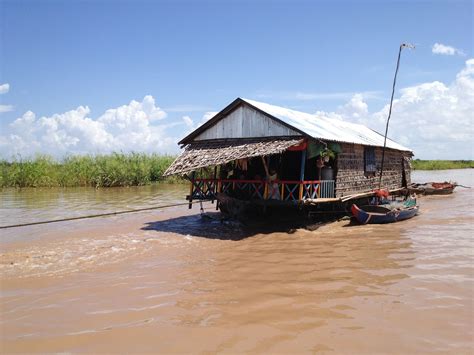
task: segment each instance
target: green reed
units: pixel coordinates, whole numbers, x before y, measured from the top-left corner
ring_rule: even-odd
[[[58,161],[47,155],[39,155],[34,158],[28,159],[17,158],[10,162],[6,161],[0,161],[0,187],[64,187],[83,186],[102,187],[125,186],[136,186],[149,184],[156,181],[173,182],[182,182],[180,177],[163,178],[163,174],[175,158],[174,156],[154,154],[132,153],[113,153],[109,155],[98,155],[70,156]]]
[[[415,170],[440,170],[455,169],[474,168],[474,161],[470,160],[422,160],[416,159],[412,161],[412,165]]]

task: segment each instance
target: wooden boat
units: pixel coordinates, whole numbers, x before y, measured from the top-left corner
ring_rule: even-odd
[[[380,224],[396,222],[414,217],[418,212],[419,208],[416,204],[416,200],[408,200],[408,201],[396,208],[380,205],[370,205],[358,207],[355,203],[351,208],[352,213],[359,223],[364,224]]]
[[[426,195],[445,195],[453,193],[457,183],[443,182],[442,183],[436,182],[430,182],[423,184],[414,184],[409,187],[413,189],[419,193]]]

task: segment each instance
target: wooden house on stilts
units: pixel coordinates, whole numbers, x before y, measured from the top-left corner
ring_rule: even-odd
[[[268,203],[292,206],[298,206],[330,201],[336,201],[348,196],[372,191],[378,187],[384,141],[384,136],[362,125],[310,114],[247,99],[238,98],[212,118],[180,141],[184,151],[166,171],[165,175],[177,174],[186,176],[192,182],[187,200],[216,200],[217,194],[224,194],[232,198],[257,204]],[[382,188],[393,189],[400,188],[410,183],[410,160],[413,155],[411,150],[387,138],[382,184]]]

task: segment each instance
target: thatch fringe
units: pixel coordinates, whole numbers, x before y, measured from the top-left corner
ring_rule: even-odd
[[[242,139],[229,141],[211,141],[195,142],[187,146],[184,151],[172,164],[165,172],[164,176],[178,174],[182,174],[206,167],[224,164],[234,160],[253,157],[280,154],[288,148],[301,142],[301,138],[283,139],[276,138],[262,141],[261,138],[257,140]]]

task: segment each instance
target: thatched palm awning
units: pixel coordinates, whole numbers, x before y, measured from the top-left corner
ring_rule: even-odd
[[[215,141],[199,142],[195,142],[188,145],[185,150],[172,164],[165,172],[164,176],[187,173],[205,167],[220,165],[239,159],[279,154],[291,147],[300,143],[302,139],[290,138],[292,139],[286,139],[252,140]]]

